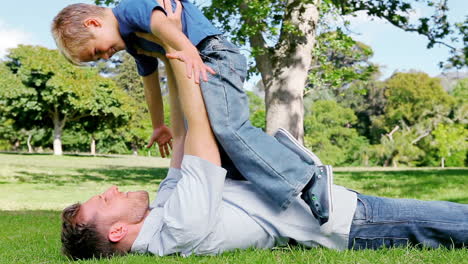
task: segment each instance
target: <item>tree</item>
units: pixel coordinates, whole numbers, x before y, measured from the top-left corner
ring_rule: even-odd
[[[451,34],[453,26],[447,22],[445,0],[435,6],[433,1],[426,1],[427,5],[436,7],[433,17],[420,18],[418,25],[411,25],[408,12],[412,9],[411,0],[373,0],[369,1],[355,0],[348,1],[340,0],[291,0],[287,1],[259,0],[242,1],[238,0],[213,0],[212,5],[204,9],[206,15],[221,25],[225,32],[229,32],[234,42],[251,47],[256,66],[262,77],[266,93],[267,125],[267,132],[272,133],[280,126],[289,129],[297,138],[302,138],[302,97],[307,79],[307,73],[313,62],[311,52],[316,42],[317,28],[321,11],[337,8],[341,14],[351,14],[357,11],[364,11],[369,15],[383,18],[394,25],[407,31],[416,32],[427,37],[429,41],[428,48],[437,43],[442,43],[442,39]],[[464,38],[467,34],[466,30],[459,32]],[[451,47],[451,51],[458,52],[456,48]],[[462,65],[466,65],[466,61],[461,61]]]
[[[459,80],[456,84],[454,88],[451,92],[451,95],[455,98],[456,102],[456,105],[454,110],[453,119],[456,122],[461,124],[468,125],[468,100],[467,102],[468,94],[468,78],[464,78],[466,79]]]
[[[355,126],[359,134],[364,136],[370,140],[371,144],[376,144],[380,142],[381,137],[386,131],[382,123],[386,120],[381,116],[383,116],[386,104],[385,91],[385,86],[383,82],[377,80],[377,74],[371,80],[363,81],[359,81],[352,83],[350,87],[343,92],[343,95],[337,98],[339,103],[345,107],[352,108],[359,120]]]
[[[309,79],[305,94],[309,94],[315,98],[327,100],[334,99],[339,101],[351,84],[358,81],[366,81],[372,79],[373,75],[378,71],[378,67],[372,64],[369,60],[373,55],[372,49],[363,43],[357,42],[338,29],[338,30],[321,33],[317,38],[316,46],[312,52],[314,57],[313,64],[309,72]]]
[[[439,124],[436,129],[432,132],[434,137],[433,145],[437,148],[437,153],[441,161],[440,166],[444,168],[446,163],[453,166],[464,166],[468,145],[466,140],[468,137],[468,130],[462,125],[449,125]]]
[[[385,88],[386,104],[385,109],[386,129],[390,130],[397,125],[405,124],[408,126],[412,126],[423,120],[431,120],[432,125],[427,129],[432,130],[440,122],[447,119],[454,102],[453,98],[448,95],[442,87],[439,79],[429,77],[426,73],[414,72],[412,73],[397,73],[385,82]]]
[[[136,70],[136,65],[133,58],[128,53],[124,52],[121,56],[121,64],[118,65],[115,70],[116,75],[113,78],[119,87],[120,87],[130,96],[134,99],[134,103],[135,111],[132,116],[125,129],[120,131],[127,142],[130,142],[131,148],[134,154],[137,155],[139,149],[143,148],[146,144],[153,131],[149,112],[147,107],[142,80]],[[168,104],[167,95],[168,90],[166,86],[166,75],[164,65],[161,61],[158,65],[159,67],[160,85],[162,89],[163,96],[165,124],[170,126],[170,108]]]
[[[17,150],[22,140],[27,136],[28,151],[32,152],[30,141],[34,127],[31,123],[26,127],[18,127],[10,114],[11,106],[8,105],[8,99],[16,90],[28,93],[27,88],[22,84],[20,79],[7,68],[3,62],[0,65],[0,121],[0,132],[1,138],[8,141],[9,145],[13,146],[13,150]],[[21,102],[17,102],[22,105],[31,105],[27,98],[21,98]]]
[[[426,153],[415,144],[418,142],[418,133],[417,129],[403,125],[403,127],[397,126],[390,132],[381,136],[380,144],[374,145],[371,150],[372,156],[376,156],[378,165],[389,166],[397,167],[403,164],[407,166],[413,166],[419,164],[422,156]]]
[[[428,48],[432,47],[436,44],[441,43],[449,47],[453,54],[453,66],[460,67],[467,65],[465,58],[467,51],[466,47],[462,52],[442,41],[446,37],[457,38],[460,34],[466,43],[468,32],[467,21],[453,25],[448,22],[446,14],[447,8],[446,0],[441,0],[437,3],[433,0],[425,0],[426,5],[434,8],[434,16],[420,18],[418,24],[411,24],[409,18],[410,12],[413,8],[411,0],[295,0],[282,1],[274,0],[212,0],[210,5],[203,9],[206,16],[217,24],[232,37],[234,43],[250,47],[255,63],[254,71],[258,70],[261,75],[265,90],[266,114],[266,131],[271,134],[281,127],[286,128],[297,138],[302,141],[303,135],[303,98],[304,88],[308,79],[308,72],[313,62],[312,51],[315,45],[318,24],[321,11],[335,9],[342,15],[351,14],[357,11],[365,11],[368,15],[383,18],[398,27],[410,32],[415,32],[428,38]],[[116,4],[119,0],[95,0],[95,4]],[[454,33],[457,28],[458,35]]]
[[[62,146],[61,139],[63,130],[67,123],[80,121],[86,118],[95,118],[101,122],[117,119],[127,120],[131,111],[126,94],[117,88],[112,80],[100,76],[96,70],[88,68],[79,68],[70,64],[61,56],[57,50],[51,50],[37,46],[21,46],[11,50],[7,57],[7,68],[21,81],[22,85],[10,85],[6,84],[4,97],[8,110],[8,116],[15,121],[15,126],[27,128],[36,127],[54,127],[54,154],[62,155]]]
[[[368,143],[366,138],[358,135],[357,131],[353,127],[357,120],[352,110],[348,108],[344,108],[334,101],[328,100],[317,100],[306,114],[305,121],[305,146],[311,149],[319,155],[325,164],[346,165],[367,163],[368,159],[367,151]]]

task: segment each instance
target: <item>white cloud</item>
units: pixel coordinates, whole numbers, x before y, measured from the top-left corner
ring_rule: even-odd
[[[32,37],[30,34],[19,29],[16,29],[8,25],[1,21],[0,22],[0,58],[2,58],[7,54],[7,50],[10,48],[14,48],[15,47],[19,45],[17,44],[24,44],[31,43],[32,41]]]

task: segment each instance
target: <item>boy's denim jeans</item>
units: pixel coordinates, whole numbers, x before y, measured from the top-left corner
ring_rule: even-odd
[[[220,145],[223,165],[229,167],[233,163],[242,176],[255,184],[259,191],[266,195],[276,204],[282,208],[287,208],[293,198],[297,196],[311,179],[316,169],[314,165],[304,162],[293,152],[281,144],[273,137],[252,125],[249,120],[249,106],[247,96],[243,89],[243,85],[247,72],[246,58],[239,53],[239,49],[221,36],[212,36],[202,41],[197,47],[204,62],[212,68],[218,74],[210,76],[208,82],[201,81],[201,87],[212,129]],[[223,158],[224,152],[228,157]]]
[[[413,246],[423,246],[433,248],[444,246],[448,248],[457,248],[468,247],[468,205],[441,201],[423,201],[408,199],[395,199],[369,196],[358,194],[358,203],[350,233],[349,244],[349,249],[377,249],[381,247],[392,247],[412,245]]]

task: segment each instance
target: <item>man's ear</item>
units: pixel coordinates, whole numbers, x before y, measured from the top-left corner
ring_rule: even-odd
[[[101,27],[102,25],[102,23],[100,19],[89,17],[91,18],[86,18],[83,23],[85,27],[89,28],[90,27]]]
[[[109,231],[108,235],[108,239],[113,242],[118,242],[120,241],[127,235],[128,231],[128,226],[125,224],[119,223],[113,224]]]

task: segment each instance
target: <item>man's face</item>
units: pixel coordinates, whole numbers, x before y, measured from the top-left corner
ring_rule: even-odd
[[[128,224],[135,224],[141,222],[145,217],[148,211],[149,201],[148,193],[146,191],[126,192],[127,193],[120,192],[116,186],[112,186],[103,193],[92,197],[87,201],[81,205],[79,216],[81,222],[95,221],[99,228],[109,226],[117,222]]]
[[[117,52],[121,50],[125,49],[125,44],[119,33],[116,29],[109,26],[100,20],[98,18],[96,24],[91,24],[88,28],[94,37],[88,41],[87,45],[81,51],[79,55],[80,61],[85,62],[91,61],[95,61],[100,59],[104,59],[106,60],[113,56]]]

